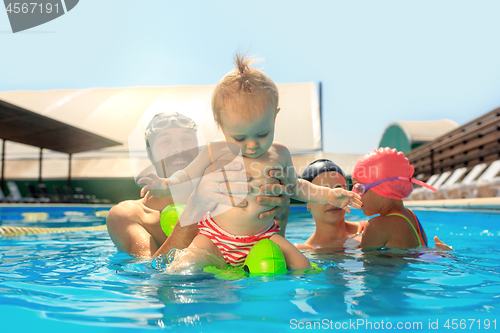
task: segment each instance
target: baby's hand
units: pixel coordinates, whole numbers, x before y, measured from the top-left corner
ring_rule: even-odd
[[[143,197],[146,202],[151,196],[158,197],[168,197],[172,195],[168,186],[168,179],[161,178],[157,176],[157,175],[153,173],[148,173],[144,178],[139,179],[138,184],[147,184],[141,190],[141,197]]]
[[[350,213],[351,211],[348,205],[352,206],[359,209],[361,208],[361,197],[357,194],[353,192],[345,190],[341,188],[336,188],[330,190],[328,198],[328,202],[332,205],[343,209]]]

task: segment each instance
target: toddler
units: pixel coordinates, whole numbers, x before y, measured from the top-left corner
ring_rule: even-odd
[[[282,144],[274,142],[275,120],[280,109],[278,105],[278,89],[272,80],[259,70],[249,67],[251,61],[238,54],[235,59],[236,69],[225,76],[215,87],[212,97],[212,110],[215,121],[221,129],[226,141],[213,143],[207,146],[189,166],[165,180],[152,175],[141,182],[148,184],[142,189],[141,194],[160,196],[171,195],[170,188],[187,184],[189,189],[193,186],[192,181],[201,177],[206,168],[212,166],[214,162],[225,158],[230,160],[241,152],[246,171],[250,174],[252,180],[260,180],[259,184],[276,182],[276,179],[267,177],[267,172],[271,169],[280,169],[286,171],[291,198],[309,202],[328,203],[349,211],[348,204],[359,209],[361,203],[358,195],[340,188],[331,189],[315,185],[307,181],[298,179],[294,168],[289,150]],[[280,230],[272,218],[263,221],[257,217],[260,213],[269,209],[256,202],[257,187],[252,185],[252,190],[247,197],[248,205],[244,208],[236,208],[220,205],[206,215],[203,221],[198,223],[199,233],[189,247],[202,248],[224,258],[226,262],[235,267],[242,265],[251,247],[259,240],[268,238],[278,244],[283,252],[289,269],[300,269],[309,267],[309,261],[290,242],[276,233]],[[220,190],[220,183],[217,189],[225,192],[226,187],[230,195],[229,183]]]

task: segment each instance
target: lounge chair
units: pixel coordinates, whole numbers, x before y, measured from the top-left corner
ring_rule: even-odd
[[[68,203],[70,202],[67,197],[63,193],[59,187],[59,186],[54,185],[53,188],[56,198],[57,202],[62,203]]]
[[[489,196],[493,196],[493,192],[494,193],[496,197],[500,197],[500,177],[495,177],[490,184],[487,185],[487,190],[492,194]],[[479,190],[479,194],[481,197],[481,187]]]
[[[434,182],[432,186],[437,189],[439,189],[440,186],[444,184],[447,179],[449,178],[452,173],[452,171],[446,171],[441,174],[438,179]],[[434,193],[433,191],[426,191],[422,193],[422,198],[427,200],[431,200],[435,198]]]
[[[8,197],[5,196],[3,192],[2,188],[0,188],[0,202],[4,203],[8,203],[12,202],[12,199]]]
[[[463,178],[467,171],[467,167],[461,167],[463,168],[456,169],[442,185],[439,185],[435,184],[434,186],[437,190],[437,192],[427,192],[426,195],[428,199],[448,199],[446,196],[447,190],[453,187],[459,180]]]
[[[492,163],[481,175],[477,180],[470,182],[470,184],[462,186],[458,190],[460,197],[471,198],[475,198],[481,196],[488,196],[491,194],[486,189],[490,188],[496,184],[500,184],[500,177],[497,177],[500,171],[500,159]]]
[[[449,187],[445,188],[441,188],[441,193],[445,199],[449,199],[462,198],[462,191],[479,177],[484,170],[486,169],[487,165],[486,163],[482,163],[477,165],[460,181]]]
[[[483,176],[485,177],[478,179],[477,185],[476,183],[477,188],[473,189],[472,193],[473,197],[491,197],[500,196],[500,160],[496,160],[498,161],[493,162],[490,166],[481,177]]]
[[[478,189],[478,193],[479,197],[484,197],[486,194],[488,197],[497,196],[495,197],[500,197],[500,177],[496,176],[489,183],[484,185],[485,189],[483,191],[483,186],[482,186]]]
[[[32,203],[36,201],[32,198],[26,197],[27,198],[23,197],[22,196],[16,183],[11,181],[7,182],[7,184],[10,193],[9,195],[11,199],[15,202],[16,202],[27,203],[25,202]]]
[[[421,200],[425,197],[423,195],[424,191],[429,190],[424,187],[421,187],[414,190],[413,191],[409,198],[411,200]],[[435,183],[439,176],[438,174],[434,174],[427,180],[426,184],[431,186]]]
[[[55,198],[49,193],[47,188],[45,184],[38,184],[38,190],[40,197],[41,198],[45,200],[48,199],[49,202],[55,202],[57,201],[56,199],[58,198]]]
[[[73,203],[81,203],[81,201],[79,199],[78,195],[75,195],[72,190],[71,186],[66,185],[64,188],[66,193],[66,195],[68,202]]]
[[[95,195],[88,195],[82,190],[84,189],[80,187],[76,187],[78,188],[75,188],[76,196],[77,194],[81,202],[89,204],[90,203],[94,204],[98,204],[102,202],[98,199],[97,199]]]
[[[32,199],[33,197],[34,202],[39,203],[48,203],[50,200],[50,198],[42,198],[38,192],[35,188],[33,184],[29,183],[27,183],[25,184],[31,197]]]

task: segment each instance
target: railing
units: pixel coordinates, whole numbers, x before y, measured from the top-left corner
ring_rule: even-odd
[[[423,180],[427,180],[431,175],[463,167],[467,167],[471,169],[476,165],[480,163],[489,163],[500,158],[500,108],[497,108],[450,132],[409,152],[407,156],[411,163],[415,168],[415,175],[424,174]]]

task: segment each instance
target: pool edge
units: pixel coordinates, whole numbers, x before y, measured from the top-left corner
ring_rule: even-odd
[[[411,208],[431,208],[454,209],[481,210],[500,210],[500,197],[493,197],[491,198],[469,198],[461,199],[439,200],[421,200],[417,201],[409,200],[404,200],[405,206]]]

